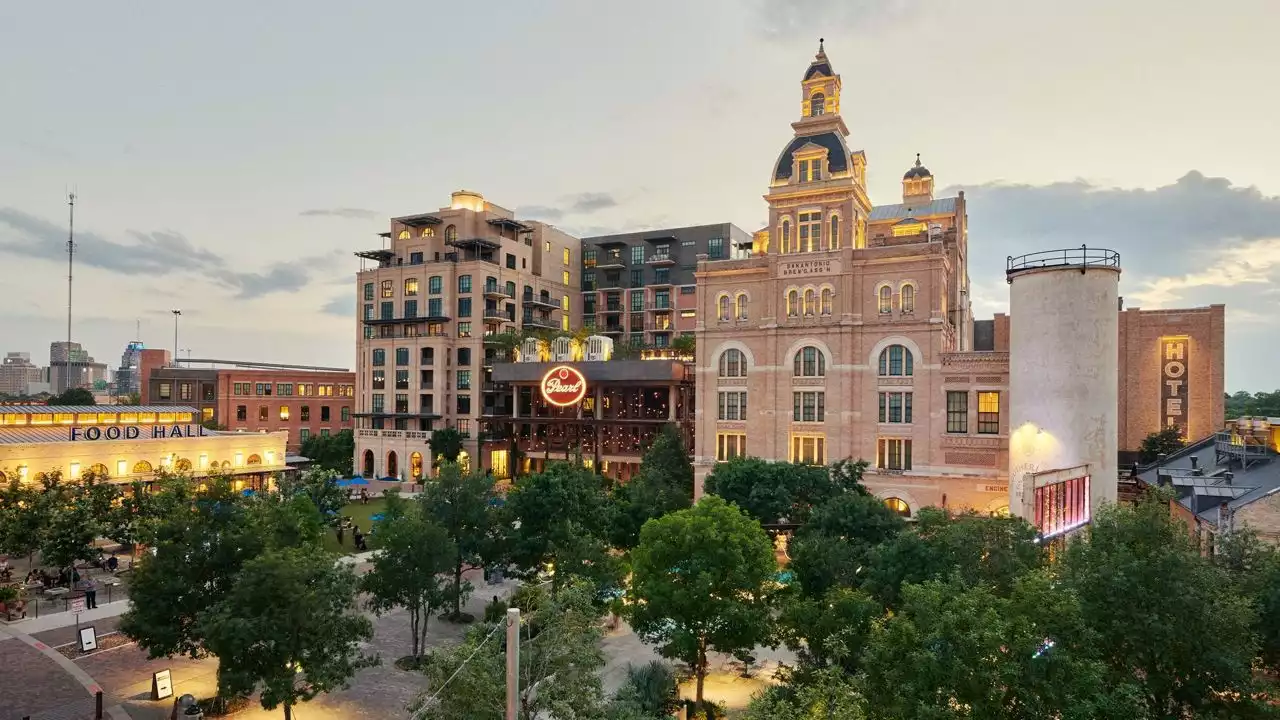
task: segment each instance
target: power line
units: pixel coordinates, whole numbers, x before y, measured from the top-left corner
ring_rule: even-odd
[[[461,671],[475,656],[503,625],[501,624],[495,624],[494,628],[490,632],[464,661],[436,691],[433,695],[425,700],[420,708],[411,716],[411,720],[418,720],[421,713],[429,707],[432,702],[436,700],[452,681]]]

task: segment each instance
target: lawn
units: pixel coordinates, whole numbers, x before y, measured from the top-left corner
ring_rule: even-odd
[[[365,535],[365,540],[370,550],[377,548],[377,535],[369,533],[373,526],[372,515],[384,513],[386,506],[385,498],[371,498],[367,505],[358,502],[345,505],[340,512],[342,516],[351,518],[355,525],[359,527]],[[351,554],[355,552],[351,528],[344,531],[343,545],[339,546],[334,528],[330,527],[326,531],[322,539],[324,548],[335,553]]]

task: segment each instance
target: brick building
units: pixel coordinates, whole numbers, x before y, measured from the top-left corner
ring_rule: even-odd
[[[350,371],[299,366],[253,367],[253,363],[225,363],[231,367],[183,367],[172,364],[170,351],[160,349],[147,349],[140,352],[141,402],[147,405],[179,405],[197,408],[201,422],[214,422],[230,431],[267,432],[288,431],[288,451],[295,454],[311,435],[331,435],[353,427],[355,376]]]

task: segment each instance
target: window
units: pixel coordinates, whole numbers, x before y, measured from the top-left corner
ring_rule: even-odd
[[[272,394],[273,384],[271,383],[255,383],[255,395],[260,396],[269,396]]]
[[[644,247],[641,245],[635,245],[630,248],[630,260],[631,264],[635,265],[644,263]]]
[[[726,256],[724,246],[724,238],[720,237],[713,237],[708,240],[708,258],[713,260],[722,259]]]
[[[411,239],[411,235],[408,230],[403,230],[398,234],[397,238],[401,240],[406,240]]]
[[[179,400],[190,401],[193,397],[193,388],[191,383],[179,383]]]
[[[505,256],[505,264],[508,269],[516,269],[516,255],[508,253]]]
[[[915,289],[913,285],[909,284],[904,284],[901,289],[900,304],[901,313],[913,313],[914,309]]]
[[[825,391],[800,391],[793,393],[793,422],[825,422]]]
[[[912,441],[908,439],[898,439],[882,438],[878,440],[876,465],[878,469],[905,471],[911,469],[911,447]]]
[[[551,243],[549,240],[545,240],[544,243],[544,252],[550,253],[551,249]]]
[[[506,281],[504,289],[506,295],[510,298],[515,298],[516,292],[516,286],[515,282],[511,281]]]
[[[466,338],[471,337],[471,322],[457,322],[458,338]]]
[[[799,237],[797,251],[804,252],[809,252],[820,250],[821,232],[821,213],[817,212],[799,213],[798,220]]]
[[[879,359],[879,376],[913,376],[913,358],[911,352],[901,345],[892,345],[882,350]]]
[[[378,393],[371,394],[371,412],[378,414],[381,414],[385,412],[385,395]]]
[[[373,389],[385,389],[385,370],[374,370],[372,373],[372,385]]]
[[[443,317],[442,304],[442,298],[432,298],[428,300],[427,318],[436,318]]]
[[[833,291],[829,288],[824,287],[821,291],[821,298],[820,313],[824,316],[829,316],[832,314],[833,298]]]
[[[654,280],[655,284],[664,285],[669,284],[670,270],[669,268],[656,268],[654,271]]]
[[[796,317],[799,313],[799,292],[795,289],[789,289],[786,294],[786,311],[788,317]]]
[[[158,394],[159,399],[164,400],[168,400],[172,399],[172,384],[168,382],[159,383]]]
[[[409,411],[409,403],[407,394],[398,394],[395,395],[395,412],[398,414],[407,414]]]
[[[262,405],[258,409],[258,420],[261,422],[267,422],[269,415],[269,410],[268,406]]]
[[[745,457],[746,453],[745,451],[746,437],[745,433],[717,433],[717,446],[716,459],[721,462],[730,460],[739,457]]]
[[[630,282],[629,286],[632,288],[644,287],[643,274],[643,269],[632,269],[630,272]]]
[[[978,392],[978,407],[977,432],[981,434],[998,434],[1000,430],[1000,393],[995,391]]]
[[[363,317],[365,321],[370,321],[375,319],[374,310],[374,305],[371,303],[366,303],[363,307]]]
[[[582,289],[585,291],[590,291],[595,289],[595,271],[584,271],[582,277]]]
[[[892,290],[888,285],[880,287],[878,294],[878,310],[880,314],[888,314],[892,312]]]
[[[455,426],[459,433],[464,437],[470,437],[470,419],[462,419],[456,421]]]
[[[597,263],[597,251],[593,249],[583,250],[583,265],[588,268],[595,267]]]
[[[350,408],[346,406],[341,408],[340,417],[341,422],[346,423],[350,422]],[[322,408],[322,411],[326,411],[326,412],[322,412],[322,416],[327,416],[327,412],[328,409],[327,406]]]
[[[571,264],[571,252],[568,248],[564,248],[562,252],[562,260],[563,264],[567,266]]]
[[[410,252],[410,265],[419,265],[423,263],[424,259],[424,253],[420,251],[418,252]],[[430,230],[429,228],[426,230]]]
[[[330,437],[330,430],[327,428],[322,428],[320,431],[320,437]],[[377,420],[376,422],[381,422],[381,420]]]
[[[445,230],[445,240],[446,244],[451,244],[456,242],[458,235],[457,227],[453,225],[448,225]]]
[[[394,282],[391,280],[383,280],[381,283],[381,288],[380,297],[385,299],[386,298],[394,298]]]
[[[562,272],[562,284],[566,286],[570,285],[571,281],[570,273],[567,269]]]
[[[630,308],[632,312],[642,312],[644,309],[644,291],[630,292]]]
[[[371,364],[374,366],[385,366],[385,349],[374,349],[372,352],[372,359]]]
[[[247,420],[247,406],[243,405],[236,405],[236,421],[243,422]]]
[[[380,319],[385,320],[389,320],[394,319],[394,302],[390,301],[385,301],[380,304]]]
[[[746,420],[747,404],[747,393],[743,391],[718,392],[718,420]]]
[[[460,294],[472,292],[472,282],[470,274],[467,275],[462,275],[458,276],[458,291]]]
[[[303,383],[297,385],[297,394],[300,396],[310,396],[314,394],[314,385],[309,383]]]
[[[826,465],[825,449],[825,435],[793,435],[791,439],[791,445],[790,462],[799,464]]]
[[[286,405],[282,405],[279,409],[279,418],[281,421],[285,421],[289,420],[290,416],[290,408]]]
[[[469,415],[471,411],[471,397],[468,395],[459,395],[456,400],[456,410],[457,414],[465,415]]]
[[[294,387],[292,383],[278,383],[276,386],[276,392],[277,396],[291,397],[294,393]]]
[[[910,517],[910,508],[906,502],[899,498],[895,497],[891,497],[884,500],[885,506],[902,517],[906,518]]]
[[[810,116],[819,116],[824,114],[825,106],[825,96],[822,92],[817,92],[812,95],[810,102]]]
[[[471,317],[472,311],[472,298],[468,297],[463,297],[458,299],[458,316],[464,318]]]
[[[406,300],[404,303],[404,311],[403,318],[408,319],[415,319],[418,315],[418,304],[417,300]]]
[[[654,307],[657,309],[670,309],[670,290],[656,290],[654,296]]]
[[[748,301],[746,293],[738,293],[735,299],[735,314],[738,320],[748,320]]]
[[[309,405],[301,405],[300,408],[300,420],[304,422],[310,421],[310,409]]]
[[[439,276],[433,276],[428,278],[428,293],[434,295],[442,293],[442,278]]]
[[[879,423],[912,423],[912,392],[880,392],[879,397]]]
[[[803,301],[803,310],[805,316],[813,316],[817,310],[817,296],[814,289],[810,288],[804,290]]]
[[[395,382],[396,389],[408,389],[409,385],[409,371],[406,369],[396,371]]]
[[[780,227],[779,237],[781,254],[785,254],[794,251],[790,246],[790,222],[787,220],[783,220]]]
[[[471,370],[459,370],[457,373],[457,380],[456,389],[461,390],[471,390]]]
[[[825,356],[816,346],[806,346],[797,351],[793,361],[793,375],[797,377],[825,377]]]
[[[728,321],[730,318],[730,299],[728,295],[721,295],[718,299],[718,307],[717,316],[719,321]]]
[[[692,318],[696,317],[696,310],[692,309],[684,309],[680,311],[680,317],[685,318]]]
[[[644,346],[644,338],[643,333],[639,332],[630,333],[629,340],[629,345],[634,348],[640,348]]]
[[[946,397],[947,426],[946,433],[968,433],[968,399],[969,395],[967,391],[948,391]]]
[[[828,249],[834,250],[839,248],[839,216],[832,214],[829,219],[830,227],[828,235]]]
[[[719,363],[719,377],[746,377],[747,373],[747,364],[744,353],[737,349],[729,349],[722,353]]]
[[[418,294],[419,286],[418,278],[406,278],[404,281],[404,295],[409,296],[415,296]]]
[[[365,283],[363,287],[363,299],[366,301],[372,301],[374,298],[374,283]]]
[[[799,182],[812,182],[821,180],[821,169],[823,162],[823,158],[813,158],[799,161]]]

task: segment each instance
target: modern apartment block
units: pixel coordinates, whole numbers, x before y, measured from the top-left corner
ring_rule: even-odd
[[[582,273],[583,323],[586,328],[612,338],[617,344],[635,347],[667,347],[678,334],[693,332],[696,322],[695,271],[698,257],[703,255],[712,260],[746,257],[752,242],[751,234],[730,223],[714,224],[585,238],[582,243]]]
[[[485,200],[478,192],[453,192],[450,204],[436,212],[393,218],[382,249],[355,253],[364,261],[357,277],[356,470],[366,476],[411,478],[424,476],[430,469],[428,441],[431,430],[452,426],[477,444],[468,444],[468,461],[482,442],[480,419],[510,414],[510,390],[492,381],[491,364],[507,357],[501,348],[484,340],[515,330],[575,331],[581,326],[581,241],[542,222],[516,220],[513,212]]]

